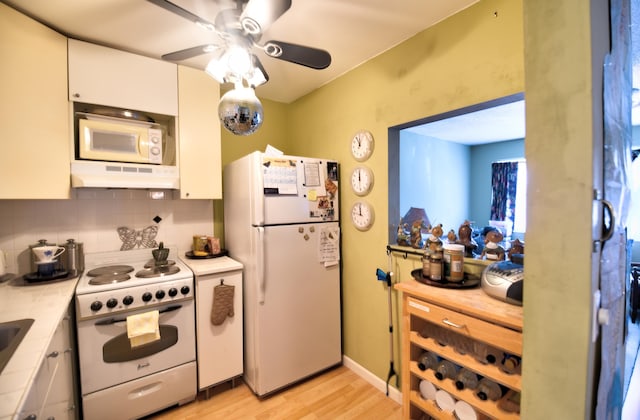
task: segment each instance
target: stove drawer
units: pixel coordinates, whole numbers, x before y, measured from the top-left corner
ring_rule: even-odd
[[[141,417],[171,406],[177,404],[182,404],[194,400],[196,395],[196,363],[192,362],[174,368],[87,395],[82,398],[84,418],[94,420],[131,419]]]

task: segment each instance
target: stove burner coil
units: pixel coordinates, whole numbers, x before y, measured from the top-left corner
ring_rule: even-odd
[[[91,270],[87,273],[88,276],[93,277],[101,276],[106,275],[110,275],[115,276],[130,273],[135,269],[129,265],[111,265],[109,266],[98,267]]]
[[[178,273],[180,271],[180,267],[173,265],[162,265],[160,266],[155,266],[141,270],[136,272],[135,276],[141,278],[146,278],[159,277],[166,276]]]
[[[176,264],[175,260],[167,260],[162,263],[163,264],[158,264],[154,259],[150,259],[144,266],[145,269],[148,269],[156,267],[172,266]]]
[[[89,280],[89,284],[94,285],[101,285],[124,282],[132,278],[127,274],[114,274],[110,273],[106,274],[100,275],[93,277]]]

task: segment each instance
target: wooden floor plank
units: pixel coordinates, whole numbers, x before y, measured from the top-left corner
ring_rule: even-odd
[[[204,398],[204,393],[200,393],[195,401],[180,407],[171,408],[150,416],[146,420],[235,420],[318,420],[333,419],[354,420],[358,419],[377,420],[401,420],[402,409],[400,405],[391,399],[346,367],[340,366],[268,397],[261,399],[256,397],[247,385],[237,379],[237,387],[231,388],[227,383],[214,388],[209,399]]]

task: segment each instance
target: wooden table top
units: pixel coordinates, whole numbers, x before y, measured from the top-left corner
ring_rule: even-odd
[[[394,288],[406,294],[462,313],[518,331],[523,331],[523,307],[510,304],[491,297],[484,292],[480,287],[469,289],[453,289],[430,286],[411,279],[411,280],[395,284]]]

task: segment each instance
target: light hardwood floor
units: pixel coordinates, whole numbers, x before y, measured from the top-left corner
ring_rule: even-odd
[[[155,420],[173,420],[254,419],[258,420],[267,419],[366,419],[370,420],[385,419],[401,419],[402,410],[400,405],[374,387],[348,368],[341,366],[290,388],[263,399],[258,399],[242,381],[238,380],[235,388],[222,385],[210,393],[210,399],[205,399],[202,392],[194,402],[175,408],[171,408],[147,418]]]

